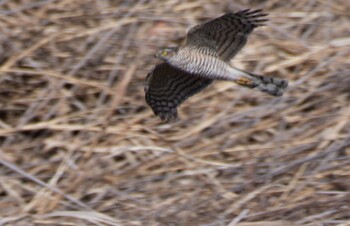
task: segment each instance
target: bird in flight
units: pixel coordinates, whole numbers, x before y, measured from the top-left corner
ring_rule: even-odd
[[[165,121],[172,121],[178,118],[177,107],[188,98],[204,89],[215,80],[221,80],[232,81],[242,86],[264,92],[274,96],[281,96],[289,84],[286,80],[254,74],[232,67],[229,63],[239,51],[245,46],[248,36],[255,28],[265,25],[267,15],[260,10],[253,10],[247,9],[233,13],[227,13],[222,16],[192,27],[187,33],[186,41],[184,45],[180,47],[160,49],[155,56],[165,62],[155,66],[155,68],[148,74],[146,79],[145,94],[146,101],[150,106],[155,114]]]

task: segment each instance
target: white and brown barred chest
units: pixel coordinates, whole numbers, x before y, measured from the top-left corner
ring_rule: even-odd
[[[212,54],[210,50],[204,48],[198,49],[193,49],[195,48],[190,49],[190,47],[183,47],[185,48],[180,48],[178,52],[175,56],[170,59],[169,63],[181,69],[191,73],[202,75],[207,78],[220,78],[227,76],[230,70],[230,66],[225,62],[221,60]]]

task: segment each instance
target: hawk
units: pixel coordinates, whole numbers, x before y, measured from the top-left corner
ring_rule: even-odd
[[[232,81],[240,85],[267,93],[274,96],[281,96],[289,84],[286,80],[258,75],[235,68],[230,65],[230,60],[245,46],[248,36],[255,28],[265,25],[267,15],[260,10],[253,10],[247,9],[233,13],[227,13],[222,16],[192,27],[187,33],[186,41],[184,45],[180,47],[160,49],[155,56],[165,62],[155,66],[155,67],[148,75],[146,79],[145,95],[146,101],[150,106],[155,114],[165,121],[171,121],[178,118],[177,108],[181,103],[191,96],[199,92],[205,88],[215,80],[221,80]]]

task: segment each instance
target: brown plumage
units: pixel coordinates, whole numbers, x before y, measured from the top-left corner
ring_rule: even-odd
[[[268,20],[264,18],[267,14],[261,13],[262,10],[256,10],[252,11],[249,9],[244,10],[236,13],[227,13],[222,16],[196,26],[190,29],[187,34],[186,46],[189,46],[197,48],[206,48],[211,50],[209,52],[225,61],[231,60],[244,46],[247,42],[247,37],[256,27],[261,26]]]
[[[157,65],[152,72],[148,74],[146,79],[145,94],[146,101],[152,109],[155,114],[159,116],[162,120],[167,121],[172,121],[177,119],[178,115],[177,111],[177,107],[184,101],[191,96],[199,92],[208,86],[213,80],[211,79],[202,78],[198,76],[190,74],[174,67],[167,63],[163,63]]]
[[[267,93],[274,96],[281,96],[288,85],[287,81],[280,79],[258,75],[234,68],[229,63],[232,58],[246,45],[248,36],[256,27],[263,26],[267,20],[261,10],[252,10],[248,9],[234,13],[228,13],[220,17],[198,25],[192,28],[188,31],[185,45],[177,48],[166,48],[158,51],[155,56],[166,62],[156,66],[148,76],[146,83],[146,100],[153,110],[155,114],[160,116],[164,120],[177,119],[177,106],[190,96],[200,91],[206,87],[214,80],[223,80],[232,81],[240,85]]]

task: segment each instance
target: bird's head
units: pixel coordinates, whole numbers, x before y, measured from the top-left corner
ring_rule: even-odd
[[[178,50],[178,48],[177,47],[173,47],[171,48],[164,48],[157,51],[155,57],[156,57],[162,60],[167,62],[168,61],[174,56],[177,54]]]

